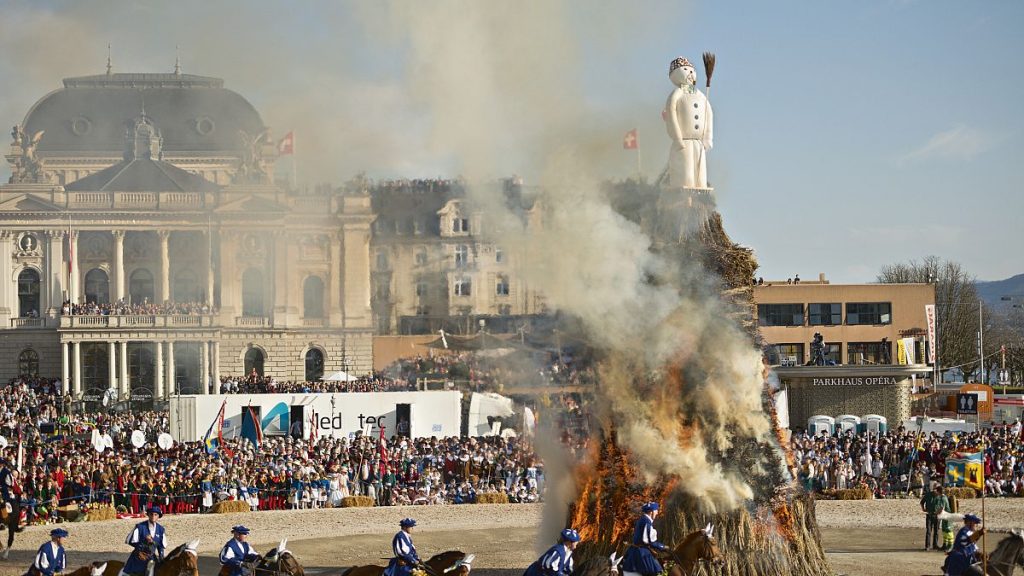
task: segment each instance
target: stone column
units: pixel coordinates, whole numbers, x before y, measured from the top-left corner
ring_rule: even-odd
[[[70,356],[69,352],[70,344],[69,342],[62,342],[61,346],[62,350],[62,379],[61,392],[66,395],[70,389],[71,384],[70,379]]]
[[[155,378],[153,396],[155,400],[162,399],[164,395],[164,377],[166,368],[164,364],[163,349],[163,343],[160,341],[155,341]]]
[[[124,299],[126,287],[124,267],[124,244],[125,232],[122,230],[116,230],[112,232],[114,240],[114,266],[115,286],[114,301],[120,301]]]
[[[69,284],[68,288],[70,301],[75,304],[80,304],[84,300],[80,291],[80,277],[78,247],[79,231],[72,231],[68,233],[69,241],[69,255],[70,263]]]
[[[13,273],[12,266],[12,233],[7,230],[0,230],[0,327],[6,328],[10,325],[9,321],[12,311],[12,300],[16,300],[16,282],[12,277]]]
[[[79,341],[75,341],[73,345],[73,364],[74,368],[73,383],[73,393],[75,397],[79,397],[82,391],[82,380],[81,357],[81,347]]]
[[[64,283],[63,239],[64,233],[60,231],[48,231],[47,236],[49,240],[46,261],[46,275],[43,281],[43,287],[48,289],[46,293],[49,299],[46,311],[48,316],[53,317],[60,313],[61,305],[64,299]]]
[[[209,372],[208,343],[204,341],[200,343],[200,394],[210,394],[208,376]]]
[[[127,341],[120,341],[120,347],[119,364],[120,370],[119,387],[121,397],[126,397],[130,392],[130,384],[128,374],[128,345]]]
[[[213,384],[216,388],[215,392],[219,392],[221,374],[220,373],[220,352],[219,341],[212,341],[212,362]]]
[[[215,287],[215,281],[213,261],[213,240],[212,233],[208,231],[206,235],[207,240],[206,253],[207,282],[206,293],[206,301],[212,308],[215,301],[214,293]]]
[[[160,261],[160,283],[158,297],[158,302],[162,304],[170,299],[170,286],[169,239],[170,232],[165,230],[159,230],[157,233],[159,239]]]
[[[289,279],[288,268],[288,234],[279,230],[274,236],[273,252],[274,256],[273,275],[273,322],[275,327],[282,327],[287,326],[288,302],[288,283]]]
[[[329,235],[331,267],[330,272],[330,277],[327,283],[327,303],[330,326],[339,327],[343,326],[344,311],[342,307],[343,279],[341,251],[342,251],[341,238],[337,233]]]
[[[168,398],[178,392],[175,374],[174,341],[167,341],[167,358],[166,362],[167,368],[167,387],[166,385]]]
[[[115,341],[110,341],[108,344],[108,389],[116,391],[117,389],[117,375],[116,350],[117,346]]]

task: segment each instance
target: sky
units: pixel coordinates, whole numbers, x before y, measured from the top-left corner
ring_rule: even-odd
[[[638,128],[643,174],[654,179],[665,165],[669,142],[659,113],[669,92],[668,63],[678,55],[697,63],[703,50],[717,53],[710,98],[715,114],[715,146],[709,155],[709,174],[727,230],[735,241],[754,248],[765,279],[814,278],[822,271],[833,283],[871,282],[886,264],[934,255],[961,263],[980,280],[997,280],[1024,272],[1019,220],[1024,213],[1023,81],[1018,60],[1024,52],[1024,4],[1017,2],[693,2],[529,1],[291,2],[259,0],[225,2],[6,2],[0,10],[0,121],[20,124],[31,105],[67,77],[103,73],[109,42],[115,72],[172,71],[177,47],[184,73],[219,77],[254,104],[277,137],[295,131],[297,176],[301,183],[342,182],[362,172],[373,178],[523,175],[527,183],[538,181],[552,152],[579,145],[601,161],[589,163],[601,178],[624,178],[636,172],[637,156],[620,145],[627,130]]]

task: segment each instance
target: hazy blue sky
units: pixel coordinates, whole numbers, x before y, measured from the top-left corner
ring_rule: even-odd
[[[533,46],[574,70],[559,82],[522,73],[533,65],[515,66],[518,53],[502,54],[496,74],[511,87],[532,83],[564,100],[566,91],[577,99],[586,138],[606,141],[606,177],[628,176],[636,163],[633,154],[620,148],[625,131],[638,127],[645,172],[653,178],[664,165],[668,145],[659,112],[669,91],[667,64],[678,54],[697,62],[703,50],[715,51],[719,60],[710,94],[717,122],[709,176],[717,189],[721,211],[732,238],[755,249],[765,278],[812,277],[821,271],[837,282],[871,281],[883,264],[934,254],[960,262],[981,279],[999,279],[1023,272],[1021,222],[1024,217],[1023,70],[1024,2],[611,2],[589,1],[564,3],[494,2],[508,11],[523,6],[495,46]],[[375,177],[455,175],[463,165],[430,139],[432,107],[417,100],[412,57],[425,44],[422,32],[408,40],[417,18],[392,19],[395,6],[432,13],[434,2],[187,2],[6,2],[0,17],[0,122],[19,123],[30,105],[68,76],[101,73],[110,41],[116,71],[171,71],[178,43],[185,72],[225,78],[226,85],[251,99],[278,136],[295,129],[301,180],[339,182],[362,170]],[[493,176],[522,173],[529,181],[538,168],[530,155],[506,146]],[[529,130],[519,128],[514,143],[530,147]],[[529,123],[531,110],[517,111],[518,124]],[[561,71],[538,60],[540,71]],[[438,26],[439,42],[450,32]]]

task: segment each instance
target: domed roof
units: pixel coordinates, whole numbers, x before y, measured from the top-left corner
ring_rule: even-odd
[[[266,129],[257,111],[244,97],[224,87],[222,79],[172,73],[164,74],[109,74],[65,79],[63,88],[46,95],[31,108],[23,123],[24,131],[30,136],[46,131],[35,152],[43,156],[59,156],[67,153],[106,154],[118,155],[122,152],[125,130],[142,112],[155,123],[163,137],[164,154],[244,153],[246,147],[239,131],[244,131],[250,140]]]

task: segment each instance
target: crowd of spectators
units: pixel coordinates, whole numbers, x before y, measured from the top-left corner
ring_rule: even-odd
[[[371,375],[357,378],[350,381],[278,381],[268,375],[260,376],[254,373],[247,376],[221,376],[219,390],[220,394],[268,393],[331,393],[408,391],[416,389],[415,382],[411,384],[405,381],[392,379],[375,372]]]
[[[146,301],[139,303],[130,303],[124,299],[113,303],[104,303],[90,302],[82,304],[74,304],[69,301],[65,301],[62,306],[62,315],[90,315],[94,316],[125,315],[207,315],[216,313],[215,309],[209,303],[201,302],[179,302],[169,301],[159,304]]]
[[[791,444],[796,465],[794,475],[810,491],[836,490],[865,486],[879,498],[911,493],[919,495],[934,482],[944,483],[947,459],[981,451],[984,459],[985,494],[996,496],[1024,496],[1024,438],[1020,421],[971,433],[920,434],[916,431],[902,428],[882,434],[855,433],[847,431],[831,435],[810,436],[804,433],[794,433]]]
[[[541,364],[517,355],[507,356],[493,356],[471,352],[445,353],[428,356],[419,355],[399,361],[389,367],[386,373],[395,375],[397,379],[413,383],[420,380],[441,380],[458,384],[466,384],[471,389],[481,391],[501,391],[508,386],[553,386],[593,385],[596,381],[596,375],[592,366],[586,363],[561,360]]]

